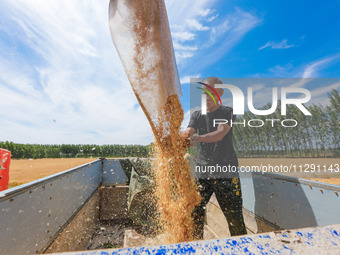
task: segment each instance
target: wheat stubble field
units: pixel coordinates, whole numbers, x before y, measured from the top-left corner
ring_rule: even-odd
[[[11,159],[9,174],[9,188],[33,181],[47,176],[67,170],[96,160],[95,158],[60,158],[58,159],[18,159],[20,160]]]
[[[12,159],[10,167],[10,176],[9,187],[17,186],[29,182],[60,172],[67,170],[74,167],[94,161],[96,158],[63,158],[59,159],[22,159],[18,160]],[[278,166],[282,164],[287,166],[291,164],[299,166],[299,165],[312,164],[329,167],[331,165],[340,164],[340,158],[239,158],[239,166],[252,166],[267,165]],[[340,178],[305,178],[312,180],[331,184],[340,185]]]

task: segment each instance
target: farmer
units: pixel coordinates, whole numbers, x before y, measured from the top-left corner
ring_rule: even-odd
[[[202,82],[208,86],[203,86],[204,89],[210,91],[216,102],[216,103],[206,91],[202,92],[207,94],[207,115],[202,115],[201,110],[195,111],[191,116],[189,124],[187,128],[182,134],[185,138],[190,139],[190,146],[198,145],[198,152],[195,167],[195,173],[196,179],[202,198],[200,205],[195,208],[193,214],[195,225],[195,237],[198,239],[203,239],[204,221],[204,215],[206,206],[214,192],[228,223],[231,236],[247,234],[242,213],[242,199],[241,188],[237,171],[236,173],[210,174],[203,170],[208,168],[208,166],[224,166],[230,169],[237,169],[238,164],[238,160],[232,144],[232,129],[229,124],[220,124],[213,128],[213,119],[221,119],[228,120],[228,123],[234,118],[232,108],[220,105],[218,96],[214,92],[214,90],[221,96],[224,92],[222,88],[214,88],[216,84],[222,84],[222,81],[216,77],[211,77]],[[200,173],[201,169],[205,174]]]

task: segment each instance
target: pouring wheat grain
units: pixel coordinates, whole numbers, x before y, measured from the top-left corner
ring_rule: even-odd
[[[141,1],[135,0],[111,0],[109,8],[109,22],[112,39],[122,62],[133,90],[151,126],[155,139],[154,161],[153,172],[156,184],[155,194],[159,216],[159,223],[164,234],[165,242],[180,242],[194,240],[193,233],[194,223],[192,217],[192,211],[201,199],[194,182],[190,176],[190,168],[188,160],[184,158],[185,150],[185,142],[180,135],[180,127],[184,117],[182,108],[178,97],[182,95],[176,63],[164,1],[160,0]]]

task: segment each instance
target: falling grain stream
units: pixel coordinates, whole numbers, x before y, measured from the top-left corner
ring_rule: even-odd
[[[184,139],[180,135],[180,127],[183,120],[183,111],[179,98],[181,92],[165,6],[163,0],[140,1],[134,0],[111,0],[109,10],[111,36],[124,67],[135,95],[149,122],[155,138],[155,145],[152,156],[154,158],[152,170],[156,184],[154,195],[155,199],[150,199],[150,203],[155,201],[158,212],[157,220],[164,244],[194,240],[194,224],[192,216],[193,209],[200,201],[200,196],[196,186],[190,175],[190,166],[188,160],[184,158],[186,150]]]

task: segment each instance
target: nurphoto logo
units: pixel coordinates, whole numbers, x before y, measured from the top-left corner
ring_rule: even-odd
[[[294,105],[306,116],[310,116],[311,114],[303,104],[309,102],[311,98],[311,92],[305,88],[295,87],[282,87],[280,91],[281,97],[279,101],[277,86],[272,88],[272,101],[270,109],[255,109],[253,101],[253,87],[247,87],[247,105],[250,112],[256,115],[264,116],[272,114],[277,110],[278,102],[280,102],[281,110],[280,114],[283,116],[287,115],[287,105]],[[221,88],[230,90],[232,97],[233,115],[245,115],[245,98],[244,94],[240,88],[231,84],[217,84],[213,87],[202,82],[196,82],[206,87],[207,88],[196,87],[202,90],[206,93],[202,93],[201,100],[201,111],[202,115],[207,115],[207,95],[211,96],[216,106],[217,102],[213,94],[215,94],[222,106],[222,101],[219,95],[215,89]],[[282,127],[295,127],[299,123],[294,119],[285,119],[281,120],[277,119],[252,119],[247,121],[248,127],[262,127],[267,122],[271,123],[272,128],[275,122],[281,122]],[[232,126],[236,124],[246,126],[246,120],[239,122],[235,122],[224,119],[213,119],[213,125],[214,127],[219,124],[228,124]],[[288,98],[288,94],[299,94],[294,98]]]

